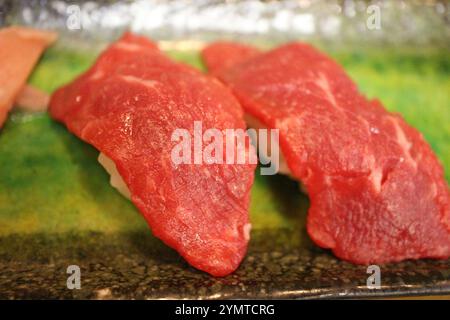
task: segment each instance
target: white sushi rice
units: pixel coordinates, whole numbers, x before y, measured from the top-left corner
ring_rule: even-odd
[[[131,195],[130,191],[120,175],[117,170],[115,163],[108,157],[102,153],[100,153],[98,159],[99,163],[103,166],[110,176],[110,184],[116,189],[125,197],[128,199],[131,199]]]
[[[270,159],[272,160],[278,161],[278,172],[285,175],[292,176],[289,168],[287,164],[279,146],[279,141],[273,141],[277,144],[271,147],[271,140],[267,140],[263,139],[259,140],[258,138],[258,147],[261,150],[265,150],[265,152],[268,156],[270,158],[271,154],[271,150],[275,150],[278,149],[279,159]],[[256,130],[263,129],[267,129],[267,127],[262,124],[259,120],[253,117],[246,113],[245,117],[245,121],[248,127]],[[261,152],[260,155],[261,158]]]
[[[279,159],[270,159],[273,160],[278,161],[278,173],[285,175],[294,180],[298,180],[298,179],[293,176],[288,166],[284,156],[279,145],[279,141],[274,141],[278,145],[274,145],[272,150],[275,150],[275,148],[278,148]],[[248,127],[256,130],[263,129],[268,129],[257,119],[246,113],[244,117],[246,123]],[[266,150],[266,153],[270,158],[271,154],[271,146],[272,140],[266,140],[268,141],[258,139],[258,148],[261,148],[261,150]],[[305,185],[299,180],[299,184],[300,189],[303,193],[307,194],[307,190]]]

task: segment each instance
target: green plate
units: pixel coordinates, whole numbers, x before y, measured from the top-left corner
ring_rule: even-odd
[[[108,175],[97,162],[98,152],[69,133],[62,125],[51,120],[47,114],[31,114],[14,111],[0,133],[0,298],[238,298],[362,297],[385,295],[450,294],[450,261],[418,260],[381,266],[381,289],[369,289],[366,284],[369,276],[366,266],[357,266],[338,260],[328,251],[320,249],[311,242],[306,233],[305,224],[308,200],[299,190],[297,183],[283,176],[257,176],[252,190],[251,219],[253,227],[249,251],[240,268],[233,274],[223,278],[214,278],[189,266],[177,253],[152,236],[144,220],[131,203],[119,195],[109,184]],[[379,97],[389,109],[402,113],[406,120],[422,132],[440,158],[446,170],[446,179],[450,181],[450,107],[450,58],[447,52],[423,50],[419,52],[405,49],[401,51],[369,51],[329,52],[342,64],[369,97]],[[46,52],[30,79],[30,83],[49,92],[74,78],[93,63],[95,55],[54,48]],[[71,290],[66,287],[68,265],[78,265],[81,269],[81,290]],[[168,52],[177,59],[202,68],[197,52]]]

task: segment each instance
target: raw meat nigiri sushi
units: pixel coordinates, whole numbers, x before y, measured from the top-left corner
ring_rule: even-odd
[[[224,43],[209,45],[202,53],[205,63],[219,79],[229,86],[244,108],[249,124],[253,126],[279,129],[280,147],[290,175],[304,184],[311,202],[307,220],[308,233],[318,246],[332,249],[335,255],[343,259],[359,264],[380,263],[421,258],[446,258],[450,256],[450,195],[441,164],[421,134],[405,122],[400,115],[389,113],[378,100],[369,100],[361,94],[355,84],[338,64],[308,44],[290,43],[267,52],[243,57],[238,54],[243,51],[241,44],[227,43],[224,51]],[[227,67],[220,67],[219,59],[226,61]],[[228,58],[222,56],[227,51]]]
[[[194,130],[194,121],[201,121],[204,128],[229,129],[245,129],[241,107],[229,90],[218,81],[188,66],[174,62],[162,53],[150,40],[127,32],[121,39],[110,46],[89,70],[73,82],[57,90],[51,98],[49,109],[53,118],[64,123],[71,132],[101,151],[99,161],[111,175],[111,183],[123,194],[131,199],[147,221],[154,235],[179,252],[192,266],[216,276],[223,276],[232,272],[238,267],[246,252],[250,229],[248,210],[255,165],[249,163],[239,164],[174,164],[171,154],[175,144],[171,136],[175,130],[182,129],[192,134]],[[244,152],[249,156],[255,151],[247,144]]]
[[[9,111],[12,107],[14,102],[23,89],[27,79],[34,67],[43,51],[56,40],[56,33],[23,27],[9,27],[0,29],[0,128],[3,124]]]

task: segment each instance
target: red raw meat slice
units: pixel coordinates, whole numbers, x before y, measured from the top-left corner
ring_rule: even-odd
[[[206,47],[203,51],[203,59],[205,64],[207,68],[210,73],[216,73],[222,70],[244,61],[260,53],[260,50],[250,46],[233,42],[228,42],[224,41],[222,42],[216,42],[212,45]]]
[[[280,146],[292,175],[306,186],[311,202],[307,223],[308,233],[315,242],[322,247],[332,249],[336,256],[349,261],[362,264],[387,262],[421,258],[446,258],[450,256],[450,209],[449,190],[439,161],[420,133],[409,125],[398,115],[387,112],[379,101],[370,101],[361,94],[354,83],[337,63],[307,44],[292,43],[252,57],[220,71],[216,75],[233,90],[247,113],[267,127],[280,129]],[[215,61],[214,57],[208,56],[215,53],[214,44],[204,50],[203,55],[205,61]],[[229,43],[226,50],[233,58],[232,47]],[[241,50],[238,44],[236,52]]]
[[[87,72],[70,84],[57,90],[51,98],[50,109],[52,117],[64,123],[70,131],[99,150],[114,162],[120,175],[131,192],[131,199],[146,219],[154,234],[180,253],[192,266],[216,276],[223,276],[232,272],[238,267],[246,252],[250,228],[248,213],[250,191],[254,176],[254,165],[203,164],[174,164],[171,158],[171,150],[178,142],[171,142],[172,132],[178,128],[188,129],[192,136],[194,121],[202,121],[203,128],[232,129],[245,129],[242,111],[236,99],[219,81],[203,74],[191,67],[173,62],[156,48],[148,39],[130,34],[125,34],[122,39],[110,46]],[[252,148],[246,152],[255,152]]]

